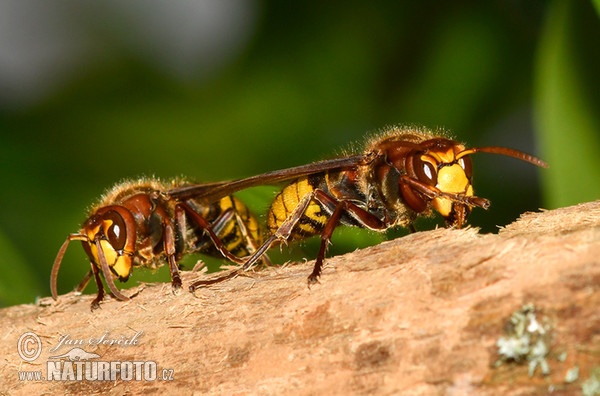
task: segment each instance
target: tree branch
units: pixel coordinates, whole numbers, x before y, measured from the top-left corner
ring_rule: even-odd
[[[92,296],[62,295],[57,302],[45,298],[37,305],[21,305],[0,310],[0,324],[4,330],[0,350],[5,363],[0,372],[5,392],[138,394],[145,391],[214,394],[448,394],[502,394],[547,393],[550,386],[568,393],[578,391],[600,361],[600,201],[555,210],[527,214],[495,235],[481,235],[473,228],[461,230],[447,229],[420,232],[366,249],[327,259],[321,282],[308,289],[305,281],[312,268],[312,262],[269,268],[191,293],[172,294],[170,284],[145,284],[124,292],[135,297],[126,302],[109,300],[93,313],[88,309]],[[67,344],[66,339],[83,341],[82,350],[101,356],[91,361],[156,361],[158,376],[172,374],[174,381],[19,381],[16,372],[40,370],[45,377],[49,358],[66,353],[76,346]],[[531,356],[523,355],[521,364],[498,354],[497,340],[505,336],[509,318],[526,304],[534,304],[536,320],[548,335],[543,337],[549,350],[542,358],[550,372],[545,377],[538,363],[530,377]],[[41,355],[30,364],[17,355],[17,339],[28,330],[38,335],[43,345]],[[104,340],[135,340],[135,345],[95,344],[104,334]],[[183,273],[184,287],[204,274]],[[580,373],[572,383],[564,381],[568,372],[576,366]]]

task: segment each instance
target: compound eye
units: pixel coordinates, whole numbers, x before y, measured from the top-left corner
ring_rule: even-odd
[[[472,163],[470,158],[466,156],[461,158],[458,161],[459,166],[464,170],[466,176],[470,179],[472,175]]]
[[[126,228],[125,222],[122,217],[118,213],[114,211],[109,211],[104,217],[105,224],[109,226],[105,230],[105,234],[111,246],[116,250],[120,250],[124,249],[127,237]]]
[[[426,161],[421,160],[417,160],[417,164],[414,168],[418,177],[419,181],[426,183],[430,185],[435,185],[437,182],[437,170],[435,166],[431,163]]]

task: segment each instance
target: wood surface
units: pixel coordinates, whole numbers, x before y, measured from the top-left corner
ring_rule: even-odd
[[[528,213],[496,234],[481,235],[475,228],[424,231],[341,256],[328,258],[321,282],[308,289],[306,279],[312,268],[312,262],[267,268],[193,293],[184,291],[174,296],[169,283],[144,284],[124,291],[134,297],[125,303],[109,299],[95,312],[90,312],[91,295],[62,294],[57,301],[43,297],[37,305],[20,305],[0,310],[1,394],[84,394],[135,395],[143,393],[198,394],[330,395],[334,394],[481,395],[578,394],[600,363],[600,201],[555,210]],[[59,340],[82,340],[81,349],[100,356],[88,361],[153,361],[158,369],[158,375],[172,376],[172,380],[42,381],[19,380],[18,372],[39,371],[46,377],[49,358],[68,352],[76,346]],[[544,357],[550,373],[544,376],[538,367],[530,376],[528,362],[502,360],[496,343],[506,335],[510,316],[527,304],[534,304],[536,317],[547,332],[548,354]],[[42,342],[41,356],[28,363],[17,352],[18,339],[26,332],[33,332]],[[184,285],[205,275],[184,271]],[[96,342],[103,337],[114,345]],[[135,345],[122,345],[128,340]]]

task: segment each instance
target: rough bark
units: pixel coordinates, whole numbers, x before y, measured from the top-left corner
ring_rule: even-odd
[[[476,229],[441,229],[417,233],[367,249],[328,259],[320,284],[307,289],[306,278],[313,264],[303,263],[265,269],[196,292],[173,295],[169,284],[147,284],[125,291],[134,298],[126,302],[107,300],[99,310],[90,313],[91,296],[62,295],[56,303],[46,297],[37,305],[21,305],[1,310],[0,381],[3,392],[10,394],[67,394],[99,393],[120,395],[167,391],[172,394],[478,394],[577,394],[600,360],[600,201],[551,211],[524,214],[519,220],[494,234],[480,235]],[[83,350],[100,356],[90,361],[155,361],[159,374],[173,374],[173,381],[19,381],[17,372],[40,370],[45,377],[48,358],[69,352],[75,345],[64,345],[51,352],[66,334],[72,340],[84,340]],[[506,335],[508,318],[526,304],[535,304],[535,316],[546,332],[548,374],[543,376],[540,364],[530,377],[526,357],[521,363],[499,357],[497,341]],[[42,354],[31,363],[23,361],[16,351],[19,337],[30,330],[42,341]],[[133,340],[136,345],[95,345],[94,341],[106,334],[105,340]],[[205,275],[185,272],[184,284]],[[565,380],[576,366],[580,370],[573,383]]]

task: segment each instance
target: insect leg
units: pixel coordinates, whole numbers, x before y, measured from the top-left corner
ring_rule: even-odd
[[[226,209],[211,223],[211,229],[221,242],[224,235],[221,233],[231,226],[231,222],[235,220],[236,228],[236,235],[239,231],[239,235],[243,240],[243,247],[252,255],[258,248],[256,239],[253,237],[243,216],[239,211],[235,203],[232,198],[232,206]],[[270,261],[265,254],[262,258],[266,265],[270,265]],[[224,248],[228,251],[239,248],[237,245],[233,245],[233,249],[227,246]],[[213,240],[204,242],[202,246],[213,242]]]
[[[383,230],[389,228],[386,223],[372,214],[348,200],[338,200],[318,188],[315,192],[315,199],[325,206],[331,207],[335,207],[321,234],[321,246],[312,272],[308,278],[309,285],[317,282],[321,273],[327,247],[330,242],[333,233],[335,229],[339,224],[340,219],[343,214],[347,213],[351,215],[363,225],[369,229],[378,230]]]
[[[278,241],[286,242],[290,238],[292,231],[307,209],[314,196],[314,191],[302,198],[294,210],[275,232],[250,256],[241,268],[233,270],[226,274],[209,280],[199,280],[190,285],[190,291],[193,292],[199,287],[217,283],[230,279],[236,276],[240,273],[248,270],[258,262],[272,245]]]
[[[244,220],[236,210],[234,214],[240,232],[244,239],[246,243],[246,248],[252,256],[258,249],[255,239],[252,236]],[[266,253],[262,253],[261,258],[262,262],[267,265],[271,265],[271,262],[269,258]]]
[[[265,253],[278,239],[276,235],[272,235],[259,247],[241,268],[235,269],[224,275],[219,276],[215,278],[207,280],[200,280],[195,282],[191,284],[189,288],[190,292],[194,292],[197,288],[214,284],[230,279],[247,270],[262,258],[265,254]]]
[[[218,238],[217,234],[224,230],[227,225],[234,217],[238,218],[233,208],[229,208],[224,211],[212,222],[210,227]]]
[[[85,276],[83,279],[75,289],[76,293],[80,293],[85,289],[89,282],[93,274],[93,272],[91,269]]]
[[[100,238],[99,234],[94,240],[98,254],[98,260],[99,258],[101,268],[106,282],[110,290],[116,299],[122,301],[126,301],[130,299],[121,293],[120,292],[115,285],[113,280],[113,276],[110,270],[100,242]],[[100,284],[99,289],[98,297],[100,297]],[[96,280],[98,284],[98,278],[96,275]]]
[[[183,213],[187,214],[193,219],[197,226],[204,230],[208,234],[215,246],[223,256],[233,262],[240,264],[244,263],[244,260],[232,254],[218,237],[214,231],[211,223],[207,221],[204,217],[200,216],[191,206],[186,203],[179,203],[176,207],[176,211],[178,212],[178,216],[183,215]]]
[[[294,229],[308,208],[310,203],[314,199],[316,190],[304,195],[292,212],[287,218],[279,227],[257,250],[246,262],[240,270],[245,271],[249,269],[257,263],[258,261],[275,242],[287,242],[290,238]]]
[[[177,262],[175,242],[175,236],[173,228],[170,222],[164,221],[163,225],[164,233],[164,248],[169,266],[170,273],[172,282],[172,288],[174,293],[181,288],[182,284]]]
[[[90,263],[92,268],[90,272],[93,273],[96,284],[98,290],[96,298],[92,302],[90,307],[93,312],[96,309],[100,308],[100,303],[104,298],[104,287],[101,279],[99,274],[99,270],[94,263]]]
[[[403,183],[407,184],[419,192],[431,199],[438,197],[444,197],[456,202],[457,202],[471,206],[476,206],[484,209],[488,209],[490,205],[490,201],[484,198],[474,196],[470,196],[442,191],[433,186],[430,186],[403,174],[400,179]]]

